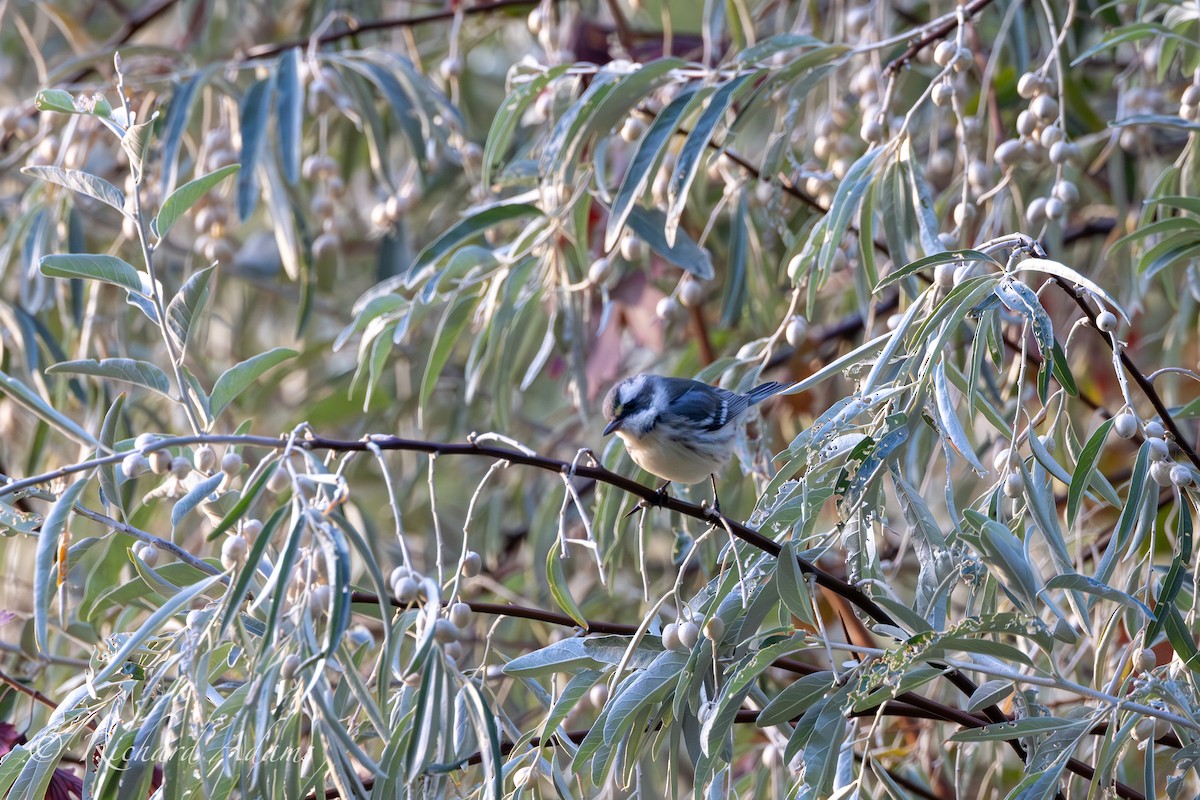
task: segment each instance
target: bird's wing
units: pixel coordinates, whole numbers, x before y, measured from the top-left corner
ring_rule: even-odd
[[[666,382],[668,405],[673,415],[687,420],[692,424],[705,430],[714,431],[724,426],[736,418],[748,408],[751,403],[750,397],[688,379],[668,378]]]

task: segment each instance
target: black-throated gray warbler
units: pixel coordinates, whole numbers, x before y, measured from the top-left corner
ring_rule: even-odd
[[[693,484],[711,477],[716,504],[716,474],[732,457],[738,425],[750,407],[796,385],[773,382],[761,384],[743,395],[693,380],[640,373],[621,381],[610,391],[604,402],[603,413],[608,422],[603,435],[615,433],[622,439],[631,458],[639,467],[666,481]]]

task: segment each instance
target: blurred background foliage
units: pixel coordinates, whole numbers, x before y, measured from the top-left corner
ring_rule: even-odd
[[[1200,21],[1197,4],[719,0],[495,0],[475,3],[9,2],[0,2],[0,453],[4,569],[0,784],[15,797],[100,790],[123,796],[603,796],[941,797],[1194,796],[1199,717],[1192,527],[1196,501],[1197,131],[1200,118]],[[618,378],[642,370],[697,378],[743,391],[761,379],[803,382],[752,420],[720,485],[727,525],[708,525],[696,506],[646,510],[591,462],[652,484],[600,431],[599,398]],[[694,504],[709,498],[704,486],[671,490]]]

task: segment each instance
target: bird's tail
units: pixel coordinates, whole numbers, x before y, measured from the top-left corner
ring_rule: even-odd
[[[787,391],[796,385],[795,383],[768,382],[755,387],[747,393],[751,405],[761,402],[777,394]]]

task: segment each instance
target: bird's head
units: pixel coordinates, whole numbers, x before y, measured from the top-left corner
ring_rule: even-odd
[[[658,414],[655,402],[658,393],[652,375],[640,374],[622,380],[608,393],[603,406],[603,413],[608,422],[604,432],[605,436],[616,432],[639,438],[653,428]]]

